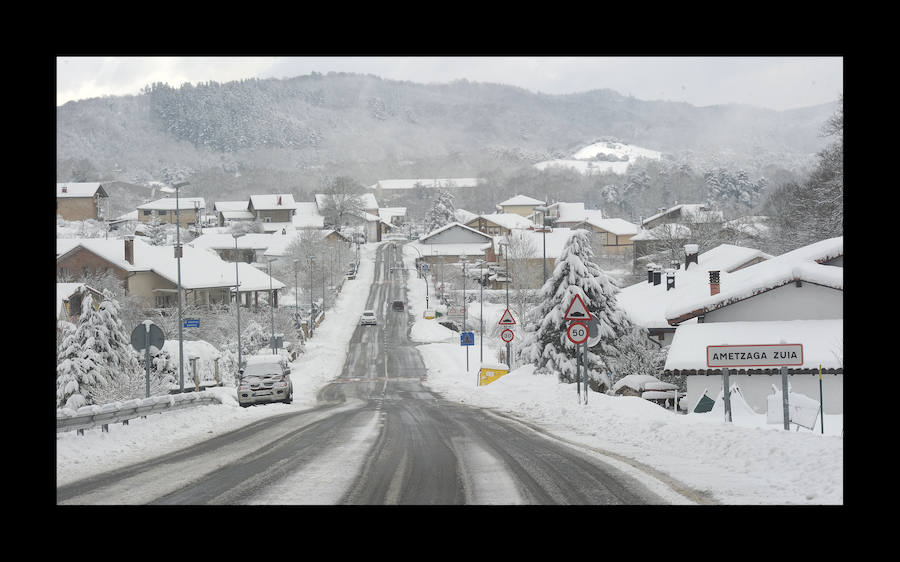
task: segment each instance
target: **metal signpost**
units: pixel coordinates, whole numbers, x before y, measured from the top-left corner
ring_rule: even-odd
[[[727,421],[731,421],[730,396],[730,389],[728,385],[728,367],[744,368],[751,367],[781,367],[784,430],[789,430],[790,415],[789,410],[788,366],[801,366],[803,362],[803,344],[756,344],[754,345],[723,345],[707,346],[707,367],[723,369],[723,377],[726,417]]]
[[[506,326],[512,326],[516,324],[516,322],[509,309],[507,304],[507,307],[500,320],[497,325]],[[510,354],[510,343],[512,340],[510,339],[509,341],[503,340],[506,341],[506,356],[507,364],[508,368],[512,369],[512,364]]]
[[[596,321],[586,307],[580,295],[576,293],[567,309],[563,319],[571,322],[567,329],[567,338],[575,345],[583,345],[582,352],[582,358],[583,380],[585,395],[584,403],[587,404],[588,400],[588,342],[591,336],[591,329],[588,324],[593,323],[593,329],[595,333],[599,332]],[[576,372],[576,389],[578,393],[579,403],[581,400],[581,380]],[[595,338],[599,341],[599,333]]]
[[[154,346],[157,350],[161,350],[164,344],[165,338],[163,331],[150,320],[145,320],[134,328],[131,334],[130,342],[133,348],[139,352],[143,350],[145,353],[146,396],[148,399],[150,395],[150,348]]]

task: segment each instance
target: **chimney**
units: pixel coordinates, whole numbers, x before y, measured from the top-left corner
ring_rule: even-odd
[[[129,235],[124,237],[124,255],[125,259],[129,264],[134,265],[134,235]]]
[[[653,285],[655,286],[660,284],[661,282],[662,269],[660,266],[656,266],[653,271]]]
[[[675,288],[675,270],[670,268],[666,270],[666,278],[667,288],[666,286],[667,291]]]
[[[715,270],[713,271],[709,271],[710,283],[710,295],[712,296],[720,293],[720,271]]]
[[[690,263],[698,264],[698,255],[699,248],[697,244],[687,244],[684,246],[685,258],[685,269],[686,271]]]
[[[62,194],[63,193],[67,193],[67,186],[65,185],[63,185],[61,189]]]

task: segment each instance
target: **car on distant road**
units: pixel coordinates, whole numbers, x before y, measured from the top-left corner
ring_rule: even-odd
[[[392,304],[392,309],[395,311],[403,311],[405,307],[404,302],[400,300],[394,300]]]
[[[360,325],[377,325],[377,321],[375,313],[373,310],[365,310],[362,314],[360,321]]]
[[[292,403],[293,393],[292,382],[290,377],[291,369],[286,359],[280,355],[270,355],[266,354],[247,357],[246,364],[240,372],[240,379],[237,391],[239,406],[246,407],[257,403],[280,402],[288,404]]]

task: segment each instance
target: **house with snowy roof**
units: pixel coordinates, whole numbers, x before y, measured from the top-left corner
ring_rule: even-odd
[[[641,228],[645,230],[650,230],[662,224],[675,223],[684,223],[705,224],[714,223],[719,224],[724,222],[724,216],[722,212],[716,210],[705,204],[677,204],[668,208],[661,208],[658,213],[641,220]]]
[[[534,215],[534,208],[537,206],[543,206],[546,202],[524,195],[516,195],[496,205],[496,209],[501,213],[513,213],[527,218]]]
[[[439,189],[454,190],[458,188],[466,188],[475,187],[483,181],[478,178],[431,178],[429,179],[392,179],[380,180],[367,188],[374,190],[374,195],[379,198],[388,197],[410,193],[417,189],[435,190]]]
[[[242,201],[215,201],[213,208],[217,225],[221,227],[227,226],[235,222],[239,222],[243,221],[247,222],[255,220],[255,215],[248,210],[249,201],[246,200]]]
[[[261,262],[264,253],[282,234],[248,233],[236,238],[227,233],[206,233],[185,244],[194,248],[213,251],[223,260],[229,262],[240,261],[246,263]]]
[[[175,307],[178,296],[178,265],[173,246],[153,246],[129,235],[124,240],[108,239],[57,239],[57,278],[106,270],[120,279],[126,295],[139,297],[147,308]],[[188,305],[230,304],[235,282],[235,264],[221,260],[213,251],[184,245],[180,267],[182,302]],[[241,297],[245,306],[249,306],[251,294],[258,306],[260,291],[267,295],[272,287],[271,301],[277,308],[278,292],[286,286],[282,283],[248,264],[237,263]]]
[[[487,214],[477,215],[464,223],[465,225],[492,236],[503,236],[507,235],[514,229],[532,229],[536,226],[530,219],[518,214],[510,213],[493,213]]]
[[[687,375],[687,401],[693,405],[706,391],[713,398],[722,390],[721,369],[709,367],[707,360],[707,346],[768,346],[782,344],[799,344],[803,347],[800,362],[789,367],[789,381],[795,391],[817,399],[819,391],[819,367],[826,374],[823,379],[826,413],[842,413],[843,404],[843,236],[821,241],[726,274],[721,271],[702,269],[709,277],[707,286],[695,284],[684,288],[666,307],[665,316],[668,324],[677,327],[668,353],[664,374]],[[772,385],[781,390],[780,367],[749,365],[729,369],[730,383],[739,385],[746,402],[760,414],[766,411],[766,397],[772,393]]]
[[[683,299],[686,293],[694,294],[707,289],[708,271],[720,271],[720,279],[726,279],[735,272],[774,257],[759,250],[727,244],[723,244],[700,254],[696,245],[686,246],[684,261],[676,268],[664,268],[652,264],[647,271],[647,280],[620,289],[616,297],[620,308],[624,310],[634,324],[647,329],[652,340],[660,346],[671,345],[676,328],[667,321],[666,312],[670,305]]]
[[[442,263],[458,263],[461,258],[496,261],[494,238],[477,230],[457,222],[452,222],[429,233],[410,243],[410,247],[418,252],[420,260],[431,265]]]
[[[567,242],[574,230],[567,228],[553,228],[544,232],[531,229],[513,229],[504,239],[517,247],[510,250],[510,275],[515,270],[532,272],[517,281],[517,287],[524,288],[536,288],[541,286],[543,282],[543,271],[546,270],[550,275],[556,265],[556,261],[562,254]],[[505,252],[509,246],[502,242],[497,245],[497,257],[498,263],[502,268],[506,258]]]
[[[68,182],[66,183],[57,183],[56,192],[57,214],[66,220],[76,220],[99,219],[101,215],[101,199],[107,199],[108,195],[100,182]]]
[[[263,195],[251,195],[248,202],[247,210],[253,214],[255,220],[265,223],[291,223],[293,217],[296,211],[296,205],[292,194],[267,194]]]
[[[202,215],[206,215],[206,204],[203,197],[166,197],[137,206],[138,220],[142,223],[151,223],[155,217],[162,223],[175,224],[179,222],[182,227],[199,222]]]

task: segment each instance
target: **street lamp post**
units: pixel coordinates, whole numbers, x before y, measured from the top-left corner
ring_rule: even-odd
[[[466,267],[467,263],[467,256],[464,254],[461,259],[461,262],[463,266],[463,299],[464,317],[463,332],[467,332],[467,312],[466,289],[466,275],[467,271]],[[466,346],[466,371],[468,374],[469,368],[469,346]]]
[[[178,283],[177,292],[178,314],[179,340],[179,392],[184,393],[183,356],[183,329],[182,306],[181,267],[180,268],[181,261],[182,249],[180,241],[180,216],[179,193],[180,188],[190,184],[186,181],[174,182],[171,187],[163,187],[161,190],[168,193],[172,193],[173,187],[176,195],[176,240],[175,253],[177,261],[177,279]]]
[[[480,276],[480,342],[479,346],[480,350],[480,362],[484,363],[483,362],[483,334],[484,330],[483,315],[483,290],[484,280],[483,271],[485,259],[481,259]]]
[[[299,288],[298,284],[299,260],[293,260],[293,263],[295,271],[295,321],[296,327],[298,330],[300,325],[299,312],[299,301],[298,292]]]
[[[547,214],[549,210],[548,206],[545,202],[545,205],[534,207],[534,211],[542,212],[541,231],[543,235],[543,281],[545,284],[547,279],[546,262],[546,239],[547,225],[546,227]]]
[[[313,333],[314,318],[313,307],[313,272],[312,268],[314,264],[314,260],[312,256],[307,256],[309,274],[310,276],[310,312],[308,320],[308,326],[309,336],[312,337]]]
[[[271,269],[271,264],[273,260],[271,258],[267,260],[267,270],[269,277],[270,290],[269,299],[269,304],[271,320],[271,346],[273,355],[277,354],[275,342],[274,329],[274,305],[275,297],[272,284]]]
[[[240,377],[240,373],[242,362],[241,342],[240,337],[240,309],[241,305],[240,298],[238,267],[238,244],[237,239],[245,234],[243,233],[233,233],[232,235],[235,241],[235,272],[236,276],[235,295],[235,299],[237,311],[237,334],[238,356],[238,380]]]

